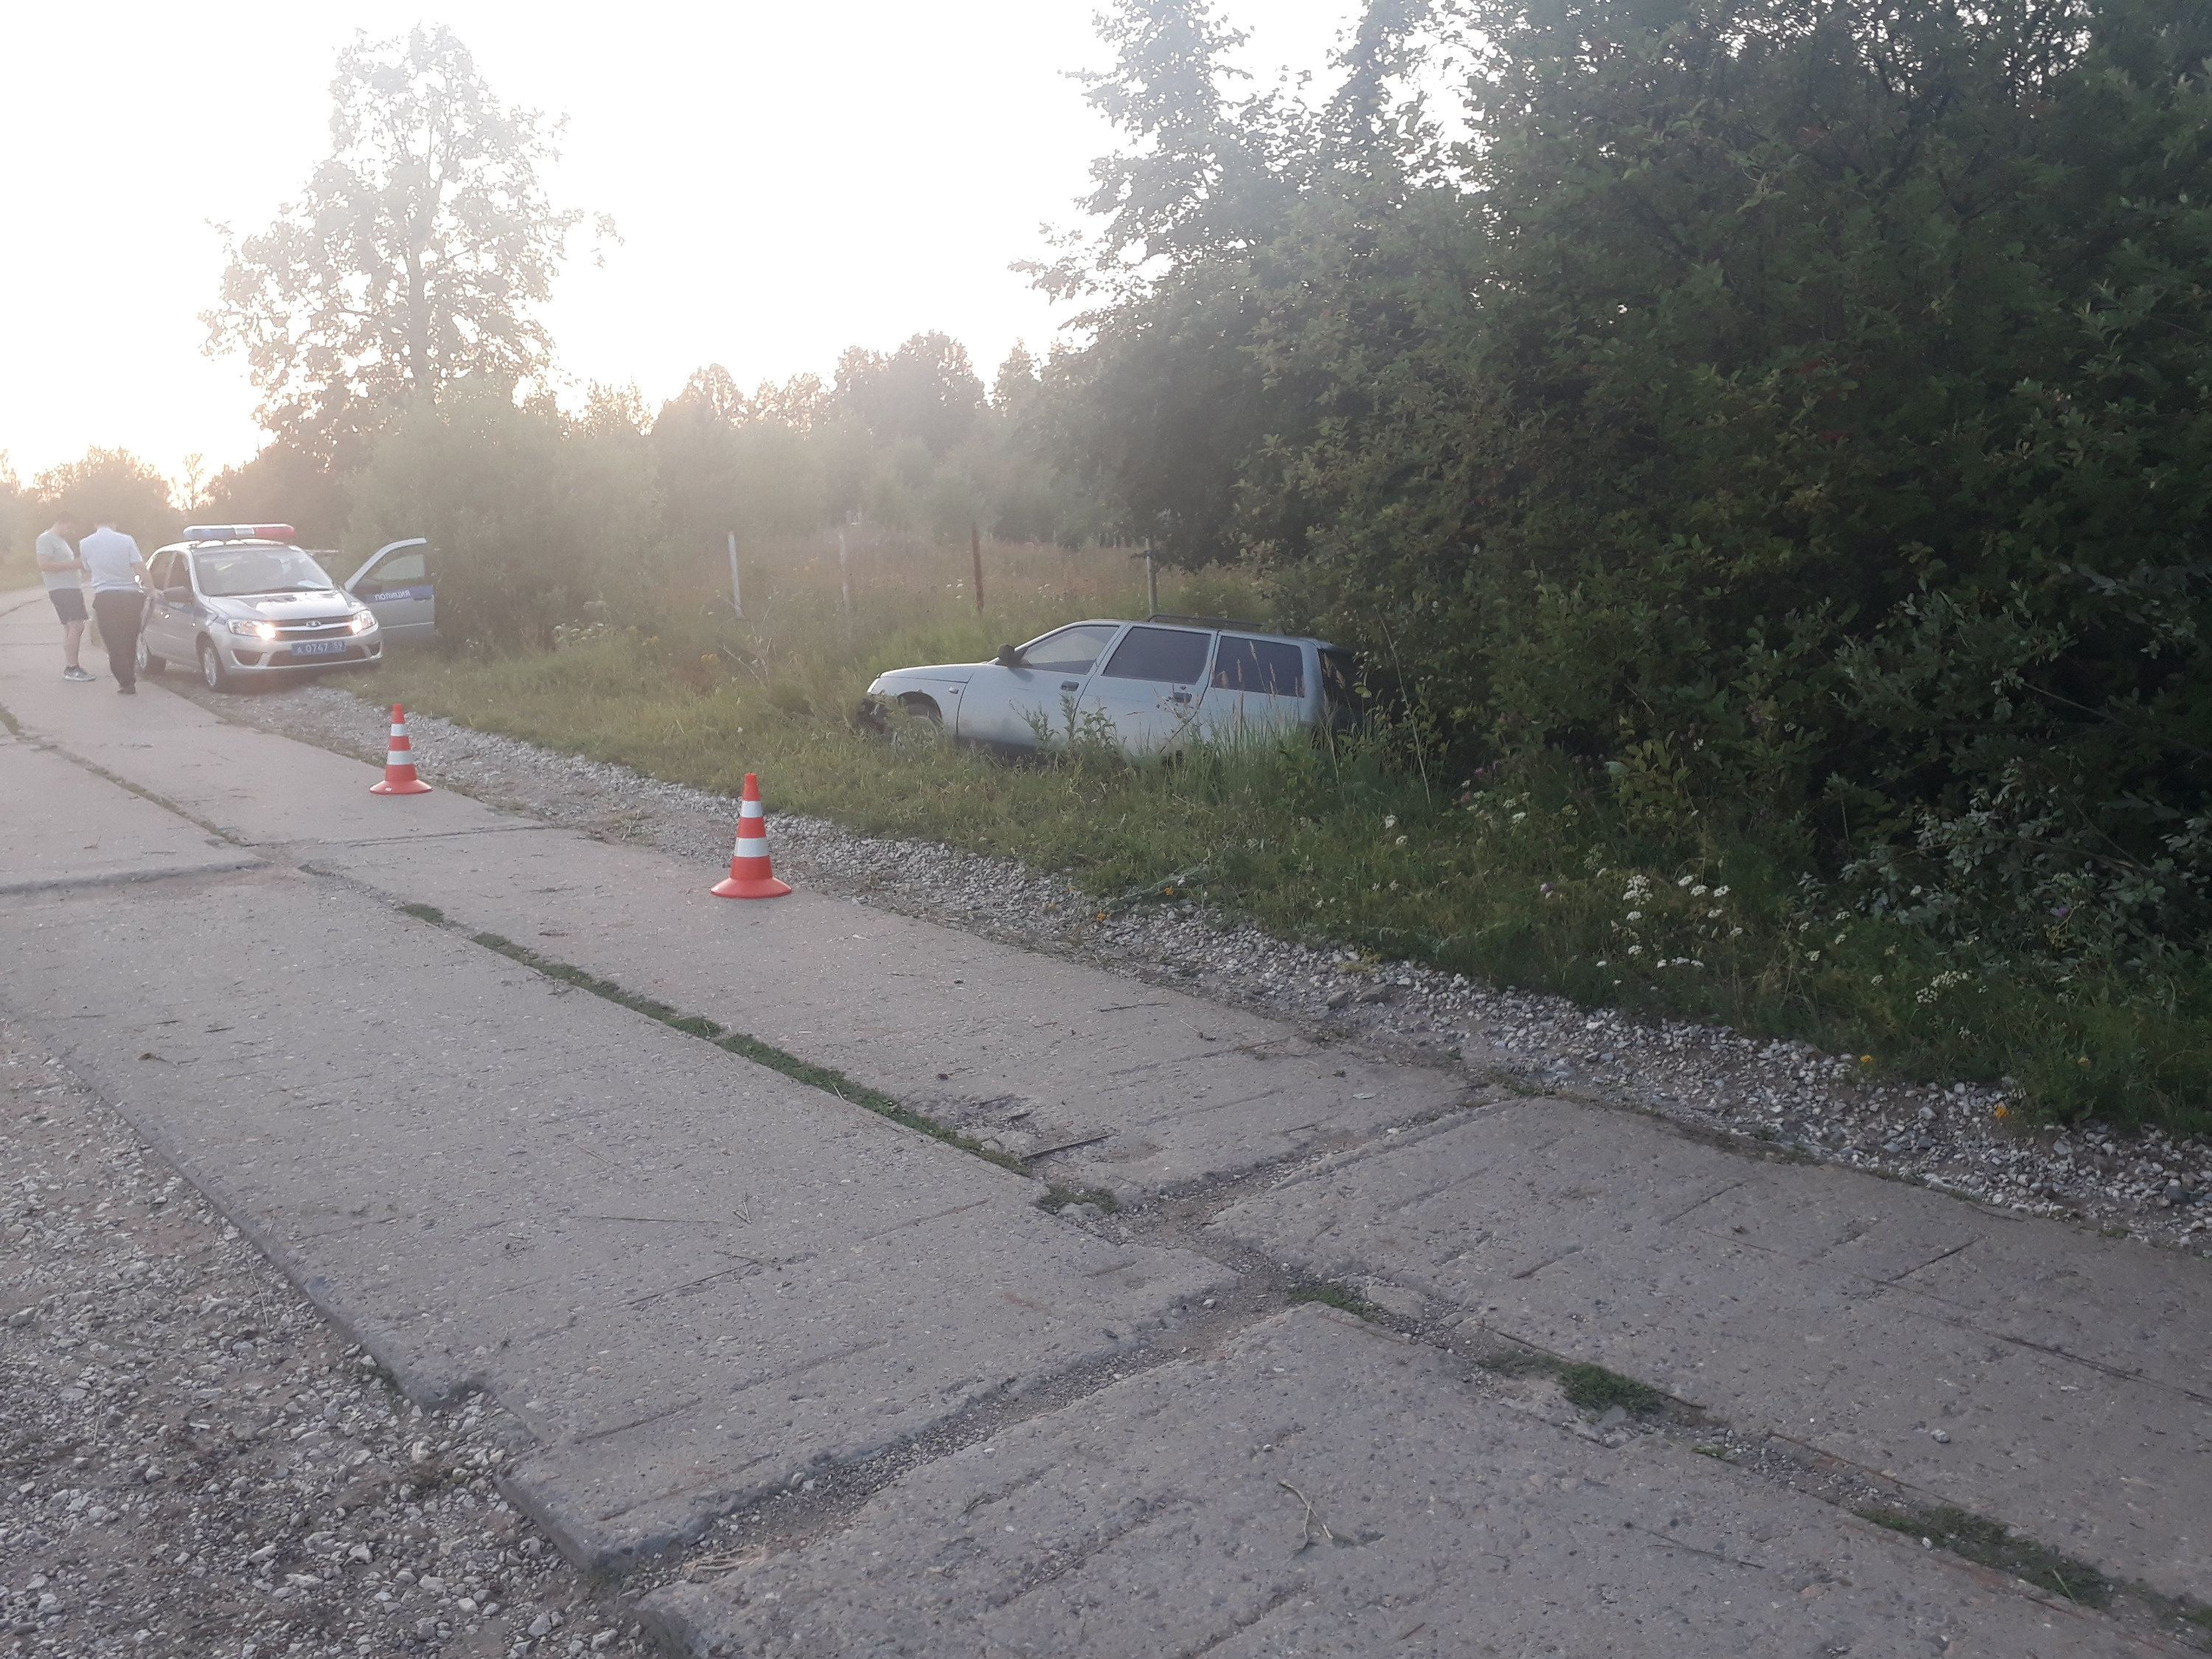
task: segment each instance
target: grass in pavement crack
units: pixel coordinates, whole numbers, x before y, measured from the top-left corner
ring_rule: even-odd
[[[1342,1285],[1325,1281],[1312,1281],[1300,1284],[1289,1290],[1287,1299],[1291,1304],[1315,1303],[1337,1309],[1364,1319],[1374,1320],[1382,1310]]]
[[[1666,1395],[1650,1385],[1592,1364],[1565,1364],[1557,1373],[1564,1395],[1570,1403],[1584,1409],[1602,1411],[1615,1405],[1635,1415],[1656,1413],[1666,1405]]]
[[[1103,1212],[1111,1212],[1119,1210],[1118,1201],[1110,1190],[1103,1188],[1086,1188],[1052,1184],[1044,1196],[1037,1200],[1038,1206],[1055,1214],[1072,1205],[1079,1204],[1093,1205]]]
[[[1641,1381],[1589,1363],[1572,1363],[1537,1349],[1514,1345],[1481,1357],[1474,1363],[1495,1374],[1510,1376],[1547,1375],[1556,1378],[1567,1401],[1581,1409],[1599,1412],[1617,1405],[1633,1415],[1651,1415],[1665,1409],[1669,1398],[1662,1391]]]
[[[2112,1601],[2114,1585],[2100,1571],[2015,1534],[1995,1521],[1953,1506],[1940,1506],[1923,1510],[1871,1508],[1856,1510],[1861,1518],[1928,1542],[1977,1563],[2005,1572],[2086,1607],[2102,1608]]]
[[[812,1064],[752,1036],[730,1030],[706,1017],[686,1013],[659,1000],[638,994],[575,966],[554,960],[495,933],[471,934],[471,942],[524,965],[549,978],[587,992],[777,1072],[806,1086],[818,1089],[1016,1173],[1027,1173],[1022,1158],[987,1149],[975,1140],[879,1091],[858,1084],[832,1068]],[[434,906],[408,904],[398,907],[404,913],[443,927],[453,925]]]

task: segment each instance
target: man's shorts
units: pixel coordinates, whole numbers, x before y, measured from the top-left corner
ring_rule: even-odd
[[[87,611],[82,588],[76,586],[47,589],[48,595],[61,621],[65,623],[87,621]]]

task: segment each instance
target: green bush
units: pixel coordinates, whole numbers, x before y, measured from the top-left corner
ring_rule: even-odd
[[[2145,1006],[2179,1006],[2212,927],[2212,12],[2167,0],[2018,0],[1978,9],[1636,0],[1474,4],[1465,145],[1354,95],[1433,42],[1412,24],[1363,33],[1340,100],[1309,117],[1273,97],[1229,108],[1194,70],[1186,4],[1124,5],[1123,60],[1101,100],[1147,141],[1122,178],[1094,346],[1065,370],[1062,421],[1133,508],[1270,571],[1291,621],[1366,647],[1431,741],[1474,764],[1601,766],[1623,814],[1668,861],[1696,860],[1716,838],[1759,845],[1851,913],[1894,922],[1982,975],[2033,961],[2074,986],[2150,985]],[[1141,284],[1110,276],[1140,252],[1160,272]],[[1155,438],[1116,440],[1141,417]]]

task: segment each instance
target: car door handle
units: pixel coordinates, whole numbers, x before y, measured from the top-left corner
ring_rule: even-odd
[[[1060,683],[1060,689],[1064,691],[1074,691],[1079,690],[1080,683],[1075,680],[1067,680]]]

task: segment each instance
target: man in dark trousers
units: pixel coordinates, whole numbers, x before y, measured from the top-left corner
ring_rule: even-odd
[[[146,597],[141,582],[147,568],[134,538],[116,529],[112,516],[97,519],[98,529],[81,540],[78,553],[92,580],[94,613],[119,694],[135,695],[137,645]]]

